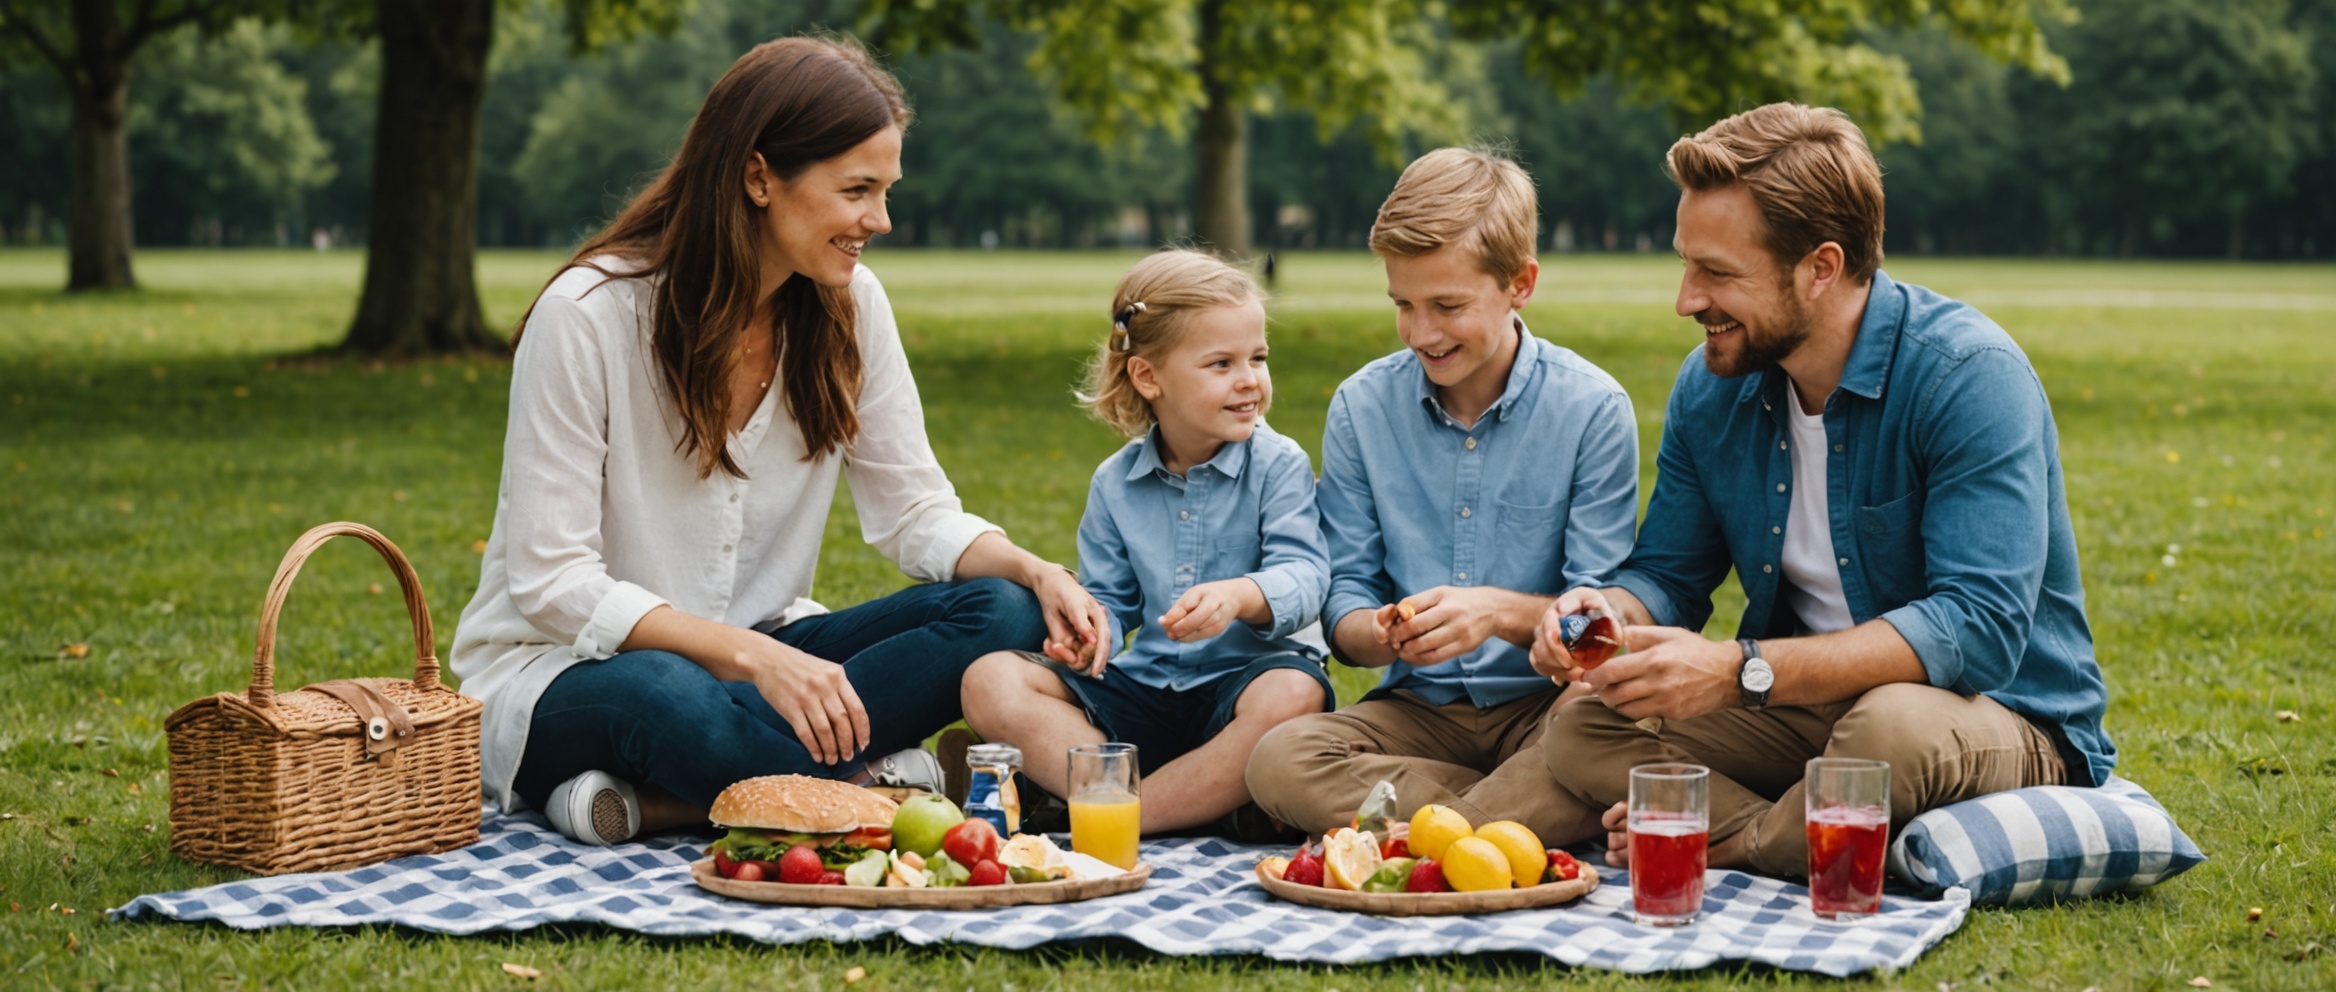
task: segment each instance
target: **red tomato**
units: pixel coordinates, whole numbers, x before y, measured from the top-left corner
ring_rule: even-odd
[[[865,828],[851,832],[843,839],[842,844],[873,850],[891,850],[893,845],[892,835],[889,828]]]
[[[734,877],[739,863],[729,857],[728,851],[724,848],[716,847],[713,853],[713,861],[718,874],[726,878]]]
[[[766,862],[751,861],[737,864],[731,877],[738,881],[747,882],[763,882],[766,878],[763,866]]]
[[[1553,881],[1573,880],[1579,877],[1580,865],[1574,857],[1562,850],[1547,849],[1549,863],[1547,878]]]
[[[846,876],[840,871],[824,871],[815,884],[822,885],[833,885],[840,886],[846,884]]]
[[[1381,851],[1383,859],[1391,859],[1411,856],[1408,846],[1407,838],[1394,838],[1382,844]]]
[[[825,870],[816,847],[810,844],[797,844],[790,847],[781,857],[778,868],[777,880],[789,884],[817,884],[821,875]]]
[[[967,819],[950,828],[945,834],[942,843],[942,851],[959,864],[970,866],[995,859],[1000,848],[1000,839],[994,826],[984,819],[976,817]]]
[[[1004,884],[1008,879],[1008,871],[994,860],[982,860],[969,869],[969,877],[966,884],[970,886],[986,886]],[[972,822],[987,822],[968,820]]]

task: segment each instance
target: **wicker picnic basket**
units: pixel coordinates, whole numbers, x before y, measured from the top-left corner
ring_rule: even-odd
[[[232,866],[263,874],[344,869],[467,845],[478,837],[481,799],[479,746],[481,703],[443,685],[420,581],[409,561],[384,535],[360,524],[341,522],[311,528],[288,550],[271,583],[260,618],[251,680],[244,694],[222,693],[187,704],[168,716],[171,850],[187,860]],[[378,550],[397,577],[412,624],[417,659],[412,681],[384,678],[335,680],[281,695],[274,690],[276,626],[294,579],[310,554],[339,534],[356,536]]]

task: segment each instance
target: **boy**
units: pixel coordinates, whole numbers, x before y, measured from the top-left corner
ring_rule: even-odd
[[[1448,806],[1475,822],[1519,820],[1552,846],[1595,834],[1597,812],[1552,786],[1537,740],[1562,687],[1533,669],[1527,656],[1535,626],[1556,594],[1611,575],[1631,547],[1636,509],[1637,445],[1631,401],[1613,378],[1569,350],[1532,336],[1517,313],[1536,289],[1537,204],[1530,179],[1516,163],[1490,152],[1446,147],[1411,163],[1380,210],[1369,241],[1385,266],[1404,350],[1369,364],[1339,387],[1328,412],[1317,501],[1330,553],[1332,582],[1323,618],[1334,655],[1351,666],[1389,669],[1380,685],[1350,709],[1294,719],[1266,735],[1246,769],[1250,792],[1274,818],[1312,833],[1346,824],[1375,782],[1393,781],[1403,814],[1429,803]]]

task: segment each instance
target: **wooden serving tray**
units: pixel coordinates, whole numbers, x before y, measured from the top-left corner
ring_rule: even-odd
[[[1070,903],[1133,891],[1143,886],[1153,870],[1143,863],[1124,874],[1102,879],[1067,879],[1048,882],[975,887],[913,888],[789,884],[774,882],[741,882],[720,876],[709,857],[692,863],[692,879],[702,888],[734,899],[773,904],[879,909],[902,908],[953,910],[984,909],[1020,905]]]
[[[1593,867],[1584,863],[1577,879],[1501,891],[1428,893],[1371,893],[1297,884],[1257,874],[1259,883],[1271,894],[1286,901],[1323,908],[1392,917],[1443,915],[1471,915],[1558,905],[1578,899],[1600,885],[1599,875]]]

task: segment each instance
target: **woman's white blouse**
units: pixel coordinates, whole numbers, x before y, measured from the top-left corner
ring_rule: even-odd
[[[514,358],[509,418],[496,514],[475,596],[463,612],[449,660],[464,692],[484,701],[483,788],[506,811],[522,807],[511,788],[536,702],[555,677],[572,664],[614,655],[641,617],[660,605],[741,627],[825,613],[809,596],[839,471],[848,479],[865,539],[915,580],[951,580],[957,560],[979,535],[999,528],[964,511],[928,443],[919,397],[886,295],[874,273],[860,266],[852,281],[864,367],[858,439],[846,454],[803,461],[805,445],[775,383],[728,449],[748,477],[719,472],[700,479],[693,459],[676,446],[680,428],[649,351],[648,283],[576,267],[563,272],[538,299]]]

